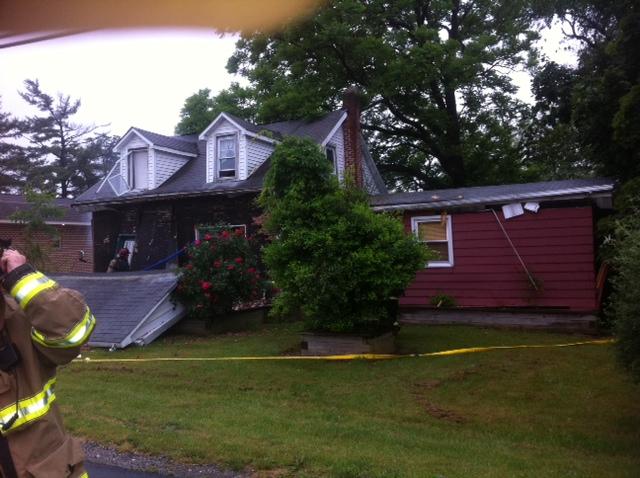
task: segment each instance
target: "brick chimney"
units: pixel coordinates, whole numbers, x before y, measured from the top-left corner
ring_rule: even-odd
[[[362,188],[364,184],[363,175],[363,156],[360,138],[361,134],[360,116],[361,112],[361,95],[359,90],[356,86],[351,86],[344,91],[343,98],[343,108],[347,113],[347,117],[342,126],[344,138],[345,158],[345,177],[351,177],[357,186]]]

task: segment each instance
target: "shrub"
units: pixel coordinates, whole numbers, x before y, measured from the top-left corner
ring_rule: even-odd
[[[188,261],[184,266],[178,269],[179,281],[176,294],[186,304],[192,317],[207,320],[215,320],[215,317],[229,312],[242,303],[262,297],[264,282],[258,269],[254,243],[246,238],[242,229],[231,230],[220,225],[218,233],[205,234],[202,240],[196,241],[187,248]]]
[[[433,296],[430,301],[430,305],[439,308],[452,308],[457,307],[457,303],[456,299],[452,296],[444,293],[440,293]]]
[[[275,239],[264,250],[264,260],[276,285],[281,291],[274,301],[273,314],[283,316],[302,312],[308,330],[317,331],[374,333],[391,328],[394,318],[387,313],[390,298],[399,295],[413,278],[417,269],[423,267],[428,255],[426,249],[411,235],[405,235],[400,218],[374,213],[369,206],[366,194],[353,187],[340,187],[330,165],[318,146],[307,140],[288,138],[277,147],[271,158],[272,166],[265,179],[265,185],[260,201],[266,212],[265,228]]]
[[[607,313],[612,317],[617,338],[617,349],[619,358],[622,364],[629,370],[636,381],[640,382],[640,289],[638,285],[640,281],[640,207],[636,206],[632,214],[617,221],[615,240],[615,247],[614,264],[616,272],[613,282],[613,292]]]

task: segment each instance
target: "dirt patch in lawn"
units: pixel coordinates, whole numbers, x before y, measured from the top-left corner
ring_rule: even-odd
[[[426,413],[432,417],[454,423],[466,423],[468,419],[456,411],[442,407],[433,402],[429,396],[430,392],[446,383],[463,381],[478,372],[473,369],[463,369],[454,373],[443,379],[420,382],[413,384],[412,394],[415,398],[417,402]]]

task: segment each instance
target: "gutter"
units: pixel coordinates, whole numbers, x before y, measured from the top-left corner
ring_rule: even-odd
[[[122,204],[151,201],[156,201],[175,198],[181,198],[222,195],[232,195],[259,192],[263,189],[261,188],[253,188],[233,189],[221,191],[214,190],[214,191],[209,190],[199,191],[168,193],[160,193],[151,195],[137,196],[105,200],[96,200],[77,202],[70,206],[76,208],[95,206],[107,206],[115,204]]]
[[[613,191],[613,185],[604,185],[585,188],[572,188],[564,190],[553,191],[546,193],[534,193],[519,195],[505,195],[490,197],[483,199],[458,199],[439,201],[395,204],[372,206],[373,211],[419,210],[422,209],[436,209],[445,207],[468,206],[475,206],[502,204],[515,201],[532,200],[548,200],[561,199],[565,200],[601,197],[605,197],[607,194],[593,194],[596,193],[609,193]],[[436,190],[433,194],[437,194]]]

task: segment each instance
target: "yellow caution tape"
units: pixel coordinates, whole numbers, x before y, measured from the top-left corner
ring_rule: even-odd
[[[361,354],[318,356],[272,356],[228,357],[166,357],[144,358],[98,359],[85,358],[76,359],[72,362],[93,363],[117,363],[140,362],[205,362],[228,361],[278,361],[301,360],[341,361],[358,360],[384,360],[408,358],[447,356],[458,355],[499,350],[535,348],[559,348],[586,345],[604,345],[614,343],[614,339],[595,340],[556,344],[545,344],[523,345],[476,347],[448,350],[436,352],[413,354]]]

